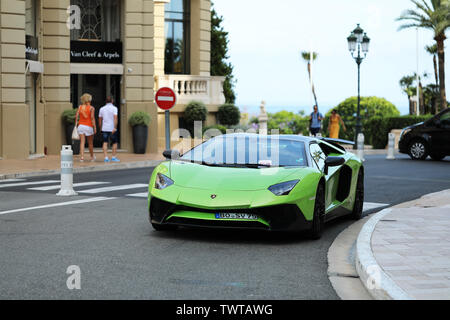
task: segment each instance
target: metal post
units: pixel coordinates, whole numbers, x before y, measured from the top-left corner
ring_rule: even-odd
[[[171,149],[170,142],[170,112],[171,111],[167,110],[165,112],[165,126],[166,144],[166,150],[170,150]]]
[[[393,133],[389,133],[388,136],[388,151],[387,158],[385,159],[391,160],[395,160],[395,153],[394,155],[395,149],[395,134]]]
[[[361,101],[360,92],[360,67],[362,60],[361,55],[360,57],[360,52],[358,49],[358,56],[356,60],[358,68],[358,91],[357,110],[357,116],[355,130],[355,142],[357,142],[358,135],[363,132],[361,131],[362,127],[360,113],[360,105]],[[355,145],[357,149],[358,148],[358,144],[356,143]]]
[[[61,188],[57,195],[58,196],[76,196],[77,194],[73,189],[73,153],[72,149],[70,145],[63,145],[61,152]]]
[[[364,134],[360,133],[359,132],[357,139],[357,156],[363,161],[365,161],[364,156],[364,138],[365,140]]]

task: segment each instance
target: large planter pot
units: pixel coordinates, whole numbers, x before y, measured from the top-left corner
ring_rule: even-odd
[[[145,154],[148,138],[148,126],[140,125],[138,125],[133,127],[133,139],[134,153],[139,154]]]
[[[74,124],[66,124],[65,128],[66,138],[66,144],[72,146],[73,153],[74,155],[78,155],[80,152],[80,140],[72,140],[72,133],[74,128]]]

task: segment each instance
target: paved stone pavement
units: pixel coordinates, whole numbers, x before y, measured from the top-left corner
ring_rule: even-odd
[[[376,260],[389,277],[413,299],[440,300],[450,300],[450,190],[427,196],[418,200],[396,207],[377,224],[372,236],[371,245]]]

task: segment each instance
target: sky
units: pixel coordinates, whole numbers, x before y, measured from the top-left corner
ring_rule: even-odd
[[[324,112],[337,105],[348,97],[357,95],[357,64],[348,51],[347,38],[358,22],[371,39],[369,52],[361,67],[361,96],[377,96],[385,98],[394,104],[402,114],[409,114],[408,99],[399,86],[399,80],[404,76],[417,72],[417,34],[415,29],[397,31],[401,23],[394,20],[405,10],[414,8],[410,0],[327,0],[316,1],[296,0],[213,0],[214,6],[219,15],[224,17],[223,27],[229,34],[229,60],[234,66],[234,74],[237,81],[235,89],[237,96],[236,104],[242,109],[246,108],[251,113],[257,113],[262,100],[266,101],[267,112],[275,112],[282,110],[310,112],[313,104],[306,64],[300,56],[300,52],[313,50],[320,55],[314,65],[313,75],[320,110]],[[419,29],[419,73],[427,72],[430,76],[423,83],[434,83],[434,72],[432,56],[425,51],[424,47],[435,43],[432,32]],[[446,43],[446,86],[450,95],[450,61],[449,39]]]

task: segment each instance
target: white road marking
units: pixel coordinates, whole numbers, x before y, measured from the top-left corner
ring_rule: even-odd
[[[54,183],[58,183],[61,181],[57,180],[49,180],[45,181],[27,182],[14,183],[4,184],[0,184],[0,188],[5,188],[16,187],[34,185],[47,184]]]
[[[78,187],[91,186],[105,184],[110,184],[110,182],[86,182],[84,183],[77,183],[73,184],[73,187]],[[39,191],[44,191],[55,190],[60,189],[60,185],[58,185],[54,186],[39,187],[33,188],[28,188],[28,190]]]
[[[5,180],[0,180],[0,183],[15,182],[25,181],[25,179],[3,179]]]
[[[378,203],[364,202],[363,207],[363,211],[365,211],[378,208],[385,207],[389,206],[389,204]]]
[[[128,197],[145,198],[149,197],[148,196],[148,194],[146,191],[145,193],[141,193],[129,194],[125,195]]]
[[[95,197],[97,198],[92,198],[80,200],[66,202],[56,203],[38,206],[25,208],[16,209],[4,211],[0,211],[0,215],[4,215],[5,214],[21,212],[49,208],[56,207],[67,206],[86,203],[96,202],[110,200],[115,199],[117,198],[109,197]]]
[[[128,185],[123,185],[108,187],[99,188],[84,190],[78,192],[82,193],[93,194],[97,193],[110,192],[122,190],[133,189],[148,187],[148,184],[132,184]]]

